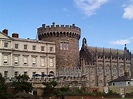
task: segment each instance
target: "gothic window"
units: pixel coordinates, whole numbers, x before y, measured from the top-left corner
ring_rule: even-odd
[[[99,76],[102,76],[103,72],[103,69],[101,65],[98,67],[98,68],[97,72]]]
[[[90,68],[90,74],[93,74],[91,75],[95,74],[95,69],[94,68]]]
[[[110,67],[108,65],[105,70],[106,76],[110,76]]]
[[[116,66],[113,66],[113,76],[117,76],[117,70]]]
[[[124,74],[124,67],[125,66],[121,65],[119,67],[119,76],[123,76]]]
[[[130,65],[128,65],[127,68],[127,72],[130,72],[131,68],[130,70]]]

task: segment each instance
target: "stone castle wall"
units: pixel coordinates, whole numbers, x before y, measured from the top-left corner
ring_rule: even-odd
[[[51,42],[55,42],[56,46],[56,64],[57,68],[64,67],[77,67],[79,64],[79,46],[80,32],[80,28],[76,27],[74,24],[69,26],[70,25],[63,26],[65,25],[58,26],[60,25],[56,25],[56,27],[54,22],[51,26],[47,26],[44,24],[43,23],[42,27],[38,28],[38,36],[39,40],[49,41]],[[62,49],[61,47],[62,45]]]

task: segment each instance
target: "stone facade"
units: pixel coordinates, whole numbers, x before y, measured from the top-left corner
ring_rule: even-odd
[[[120,77],[118,76],[123,76],[125,72],[128,72],[130,77],[131,75],[131,52],[129,52],[129,51],[126,46],[125,46],[124,50],[123,50],[104,48],[93,47],[87,46],[87,42],[85,38],[84,37],[82,47],[80,51],[80,59],[81,65],[83,72],[87,77],[88,83],[87,82],[88,87],[101,86],[105,86],[109,83],[108,82],[114,79]]]
[[[65,25],[58,26],[60,25],[56,25],[56,27],[54,22],[51,26],[47,26],[44,24],[43,23],[42,27],[38,28],[38,39],[41,40],[46,41],[55,42],[56,46],[56,62],[57,68],[66,67],[75,67],[79,66],[79,46],[80,32],[80,28],[76,27],[74,24],[70,26],[69,25],[63,26]]]
[[[10,78],[8,79],[14,78],[14,77],[19,75],[26,74],[31,78],[35,75],[37,74],[38,76],[45,75],[43,74],[47,75],[50,73],[56,74],[56,65],[55,48],[55,43],[53,42],[49,42],[36,40],[30,39],[21,39],[17,33],[13,33],[12,37],[11,38],[8,34],[8,30],[4,30],[3,32],[0,32],[0,73],[6,78]]]

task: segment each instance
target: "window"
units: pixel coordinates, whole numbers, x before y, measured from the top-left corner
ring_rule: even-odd
[[[8,46],[8,42],[4,42],[4,47],[7,48]]]
[[[90,68],[90,74],[94,74],[95,73],[95,69],[94,68]]]
[[[100,66],[98,67],[98,71],[97,71],[99,76],[102,76],[103,72],[103,70],[102,66]]]
[[[120,64],[119,71],[119,76],[123,76],[124,75],[124,71],[123,67],[125,66],[121,65]]]
[[[68,50],[68,42],[60,42],[60,49],[63,50]]]
[[[25,43],[24,48],[25,49],[27,49],[27,45]]]
[[[41,66],[45,66],[45,57],[41,57]]]
[[[106,73],[105,71],[106,75],[105,73],[106,76],[110,76],[110,69],[108,65],[106,68]]]
[[[32,47],[32,50],[36,50],[36,46],[34,44]]]
[[[14,64],[17,65],[18,65],[19,60],[18,56],[15,56],[14,59]]]
[[[4,77],[7,78],[8,76],[8,71],[4,71]]]
[[[113,76],[117,76],[117,70],[115,65],[113,68]]]
[[[49,75],[54,76],[54,72],[52,70],[51,72],[50,70]]]
[[[8,55],[4,55],[3,60],[5,65],[6,64],[8,63]]]
[[[27,72],[25,70],[24,75],[27,75]]]
[[[36,72],[33,72],[32,75],[34,79]]]
[[[15,44],[15,49],[18,49],[18,44]]]
[[[36,65],[36,57],[32,57],[32,65]]]
[[[50,47],[50,51],[53,51],[53,47]]]
[[[18,71],[15,71],[14,73],[14,77],[17,77],[18,75]]]
[[[27,65],[28,63],[28,58],[29,57],[25,56],[24,55],[23,60],[24,65]]]
[[[44,46],[41,46],[41,51],[44,51]]]
[[[63,43],[61,41],[60,46],[60,50],[64,49],[63,48]]]
[[[49,59],[49,66],[54,66],[54,58],[52,57],[50,58]]]
[[[45,73],[43,72],[41,72],[41,76],[44,77],[45,75]]]

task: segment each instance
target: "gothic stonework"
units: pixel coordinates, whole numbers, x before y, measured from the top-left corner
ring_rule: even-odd
[[[86,40],[84,37],[82,47],[80,51],[80,61],[82,68],[83,73],[85,73],[87,77],[88,81],[88,86],[105,86],[109,83],[108,82],[114,79],[124,75],[128,72],[130,77],[131,75],[131,51],[130,53],[125,44],[124,50],[113,49],[109,48],[103,48],[87,46]]]

